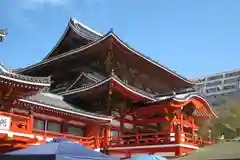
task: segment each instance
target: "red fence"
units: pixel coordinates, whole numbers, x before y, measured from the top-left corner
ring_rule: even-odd
[[[71,141],[80,143],[89,148],[98,148],[100,147],[100,143],[102,143],[102,138],[96,137],[89,137],[75,136],[68,134],[59,133],[47,131],[39,130],[33,130],[33,134],[39,137],[43,137],[43,140],[40,140],[40,142],[45,142],[55,138],[65,138],[71,140]]]
[[[175,141],[169,132],[158,132],[154,133],[144,133],[132,135],[127,135],[112,137],[109,138],[110,143],[110,147],[125,146],[135,146],[146,145],[163,144],[169,144],[174,142]]]
[[[191,145],[198,146],[205,143],[198,137],[194,136],[190,133],[181,133],[179,134],[167,132],[158,132],[154,133],[147,133],[135,134],[119,136],[110,137],[109,140],[109,147],[114,147],[133,146],[142,146],[147,145],[174,144],[186,144]],[[208,142],[207,142],[208,144],[210,143]]]
[[[99,148],[102,142],[102,138],[98,137],[87,137],[75,136],[68,134],[59,133],[46,131],[42,130],[33,130],[33,119],[30,115],[29,117],[0,111],[0,128],[1,132],[0,134],[4,135],[4,139],[10,135],[11,135],[13,140],[18,141],[20,140],[27,143],[31,142],[32,143],[44,143],[49,140],[56,138],[66,138],[75,142],[81,143],[82,144],[89,148]]]
[[[103,143],[106,147],[110,147],[133,146],[153,145],[166,144],[179,144],[179,143],[183,144],[196,145],[196,146],[204,144],[209,144],[212,142],[204,142],[199,138],[189,133],[170,133],[169,131],[165,131],[153,133],[145,133],[126,135],[109,137],[108,139],[105,139],[109,141],[107,144],[104,140],[104,137],[87,137],[75,136],[68,134],[59,133],[40,130],[33,130],[32,125],[33,127],[33,118],[0,111],[0,130],[5,130],[9,132],[15,132],[27,134],[30,134],[34,136],[33,140],[37,143],[43,143],[47,141],[47,139],[59,138],[63,137],[71,140],[75,142],[78,142],[90,148],[97,148],[104,147]],[[20,138],[22,137],[17,136]]]

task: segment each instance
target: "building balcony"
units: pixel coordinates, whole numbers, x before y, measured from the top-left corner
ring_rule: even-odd
[[[155,133],[144,133],[132,135],[127,135],[111,137],[109,139],[109,147],[113,147],[132,146],[137,146],[156,145],[176,144],[184,144],[189,145],[198,146],[203,143],[200,138],[196,137],[189,133],[183,133],[179,134],[172,132],[173,133],[167,132],[157,132]]]
[[[51,132],[42,130],[37,130],[33,129],[33,117],[31,116],[24,116],[16,114],[0,111],[0,139],[2,143],[0,145],[0,151],[2,146],[12,146],[11,142],[15,145],[22,146],[19,148],[24,148],[29,146],[31,145],[35,145],[45,143],[55,138],[66,138],[74,142],[80,143],[89,148],[96,149],[94,148],[99,148],[101,143],[102,143],[102,138],[92,136],[90,137],[75,136],[73,135],[62,133]]]
[[[187,153],[199,149],[199,147],[211,144],[213,143],[208,141],[203,141],[199,138],[189,133],[183,132],[171,132],[173,133],[167,132],[158,132],[156,133],[149,133],[130,135],[125,135],[117,137],[110,137],[109,140],[108,148],[107,152],[108,154],[122,158],[127,158],[137,156],[144,154],[154,154],[169,158],[175,158],[181,156],[182,156]]]

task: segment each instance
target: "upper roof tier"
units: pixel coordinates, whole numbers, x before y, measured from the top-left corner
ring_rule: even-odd
[[[118,36],[111,31],[104,35],[100,34],[79,22],[75,20],[70,19],[68,26],[58,43],[47,57],[40,62],[31,66],[21,69],[16,72],[29,75],[34,75],[39,69],[42,71],[51,66],[55,67],[59,64],[73,64],[65,61],[67,61],[78,58],[79,59],[78,63],[83,63],[83,59],[87,56],[94,57],[99,57],[101,59],[106,59],[109,48],[112,48],[115,60],[116,63],[114,67],[119,67],[120,72],[116,71],[117,74],[119,77],[124,77],[124,75],[119,75],[118,74],[129,74],[127,73],[134,75],[137,69],[137,74],[140,73],[146,74],[142,78],[138,77],[139,81],[145,81],[145,87],[149,85],[146,80],[142,80],[146,75],[150,75],[151,83],[162,85],[156,88],[154,92],[164,93],[191,87],[196,83],[189,80],[155,61],[145,56],[139,52],[132,48],[121,40]],[[124,69],[123,63],[127,63]]]
[[[70,18],[70,19],[67,26],[63,34],[55,46],[52,50],[43,60],[43,61],[55,56],[59,54],[60,53],[66,52],[73,49],[78,48],[96,40],[100,39],[103,35],[97,32],[85,25],[78,21],[74,19]]]

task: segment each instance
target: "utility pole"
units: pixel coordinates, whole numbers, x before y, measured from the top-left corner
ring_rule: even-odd
[[[7,29],[0,29],[0,42],[3,42],[4,39],[7,34],[8,34]]]

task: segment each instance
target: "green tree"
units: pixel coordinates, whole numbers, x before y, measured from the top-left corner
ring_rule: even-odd
[[[214,132],[214,136],[217,137],[224,133],[225,139],[233,138],[237,136],[236,131],[237,128],[240,128],[240,103],[236,101],[232,100],[229,100],[228,103],[223,106],[218,107],[224,109],[219,110],[217,114],[219,117],[218,119],[214,120],[212,124],[213,126]]]

